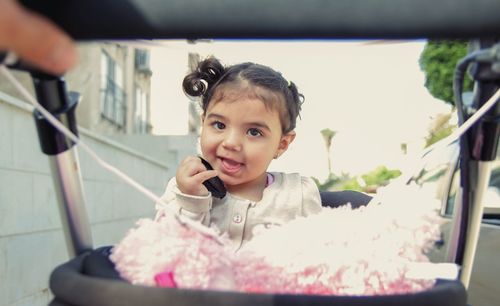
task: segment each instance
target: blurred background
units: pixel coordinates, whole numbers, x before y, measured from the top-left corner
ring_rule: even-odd
[[[293,172],[314,177],[322,189],[353,189],[371,192],[414,162],[424,148],[450,133],[457,123],[450,97],[433,94],[426,88],[426,66],[430,75],[440,74],[440,80],[431,80],[427,87],[442,87],[451,90],[451,79],[454,57],[448,54],[465,55],[466,48],[465,43],[455,42],[430,43],[425,53],[426,41],[294,41],[282,42],[260,41],[167,41],[151,49],[152,66],[156,69],[151,78],[151,121],[153,134],[184,134],[191,129],[185,119],[187,115],[196,118],[179,88],[186,71],[186,61],[192,66],[200,59],[213,55],[228,65],[248,61],[267,65],[281,72],[285,78],[294,82],[305,97],[301,117],[297,125],[297,137],[288,152],[272,163],[271,170]],[[446,56],[450,58],[449,72],[444,68]],[[424,65],[424,54],[429,54],[430,64]],[[179,57],[178,66],[172,66],[173,57]],[[444,79],[450,77],[448,85]]]
[[[80,137],[103,158],[157,194],[162,194],[168,180],[174,175],[178,164],[187,154],[197,154],[200,117],[197,101],[191,101],[182,93],[181,80],[202,59],[213,54],[227,65],[248,61],[267,65],[281,72],[285,78],[296,83],[305,98],[301,118],[297,123],[297,138],[286,153],[272,164],[270,170],[300,173],[314,178],[321,190],[351,189],[372,193],[409,168],[418,160],[423,149],[450,134],[456,126],[456,117],[451,98],[451,78],[456,61],[466,53],[466,43],[443,41],[241,41],[227,40],[92,42],[79,45],[79,65],[65,75],[68,90],[79,93],[82,97],[76,111]],[[18,93],[8,81],[0,76],[0,306],[47,305],[52,297],[47,281],[53,268],[68,260],[68,256],[48,157],[41,152],[31,107]],[[84,186],[87,213],[89,217],[95,247],[116,244],[139,218],[154,217],[154,203],[97,165],[86,153],[80,152],[79,160]],[[33,93],[32,79],[26,73],[13,72],[25,87]]]

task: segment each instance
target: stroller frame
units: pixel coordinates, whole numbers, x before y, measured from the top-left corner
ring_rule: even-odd
[[[500,9],[500,2],[492,0],[477,0],[473,5],[465,0],[435,2],[431,0],[412,1],[408,0],[381,0],[368,2],[359,0],[325,2],[318,0],[305,1],[295,0],[269,2],[264,0],[242,1],[217,0],[201,2],[193,0],[159,1],[148,1],[147,5],[137,0],[124,0],[117,6],[113,0],[62,1],[54,0],[43,1],[25,0],[21,4],[48,17],[78,40],[100,39],[211,38],[340,38],[478,38],[478,47],[483,49],[493,46],[497,41],[486,37],[498,37],[500,33],[500,20],[496,14]],[[457,215],[455,241],[450,259],[465,268],[461,274],[462,283],[467,286],[473,262],[482,213],[480,199],[490,174],[487,162],[495,159],[500,130],[498,119],[500,108],[498,103],[488,114],[462,137],[461,142],[467,144],[461,148],[461,169],[469,176],[463,178],[461,200],[467,206],[459,206],[464,213]],[[86,209],[78,158],[77,149],[72,142],[49,124],[35,111],[34,115],[43,153],[49,155],[68,251],[71,257],[77,257],[94,249]],[[34,82],[36,94],[40,104],[57,117],[72,131],[78,134],[74,112],[78,99],[77,95],[67,93],[63,78],[49,75],[20,63],[12,67],[30,72]],[[499,88],[499,77],[489,64],[476,65],[476,94],[473,107],[478,108]],[[477,151],[480,136],[484,141],[477,152],[470,152],[474,147]],[[93,19],[75,18],[77,14],[83,16],[92,14]],[[126,26],[122,26],[126,20],[135,20]],[[191,25],[183,20],[193,20]]]

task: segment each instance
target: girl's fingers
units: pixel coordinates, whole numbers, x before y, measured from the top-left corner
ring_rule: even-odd
[[[190,163],[183,166],[183,171],[189,176],[193,176],[199,173],[207,171],[205,167],[201,164],[194,162]]]
[[[218,172],[215,170],[207,170],[201,161],[198,156],[189,156],[182,161],[176,176],[178,187],[183,193],[197,195],[203,195],[208,192],[206,188],[203,184],[203,182],[209,179],[218,175]]]
[[[217,171],[213,170],[206,171],[200,172],[192,176],[186,177],[177,177],[177,182],[179,190],[184,193],[187,194],[202,196],[207,194],[208,192],[207,188],[203,184],[203,182],[217,175]]]
[[[215,170],[206,170],[208,171],[201,172],[193,176],[194,179],[200,184],[209,179],[218,175],[218,172]]]
[[[185,157],[181,163],[181,165],[189,164],[194,162],[200,159],[196,156],[191,156],[193,155]]]
[[[181,170],[190,176],[192,176],[198,174],[198,173],[207,171],[206,167],[204,166],[199,157],[195,156],[188,156],[188,157],[184,159],[181,163],[180,167],[183,169]]]

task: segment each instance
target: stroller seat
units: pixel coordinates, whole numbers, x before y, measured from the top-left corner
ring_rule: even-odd
[[[267,306],[303,305],[326,306],[430,306],[466,306],[466,291],[460,280],[452,281],[438,280],[435,286],[428,290],[416,293],[396,295],[364,296],[334,296],[279,294],[262,294],[201,290],[195,290],[152,287],[133,285],[122,279],[114,268],[114,264],[109,259],[111,246],[99,248],[81,255],[61,265],[54,270],[50,279],[50,287],[55,297],[49,306],[130,306],[134,305],[149,306],[195,306],[199,305],[228,306],[248,306],[252,305]],[[364,193],[352,191],[342,191],[338,192],[321,192],[322,206],[337,207],[348,202],[355,208],[366,205],[372,198]]]

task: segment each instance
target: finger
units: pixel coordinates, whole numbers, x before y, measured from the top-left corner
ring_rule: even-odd
[[[218,175],[218,172],[215,170],[206,170],[208,171],[201,172],[193,176],[193,177],[197,182],[202,183],[207,180]]]
[[[181,163],[181,165],[182,165],[201,164],[202,165],[201,161],[200,160],[197,156],[187,156]]]
[[[185,157],[182,162],[183,163],[190,162],[196,159],[197,157],[192,155],[188,155],[190,156]]]
[[[196,162],[192,162],[182,166],[182,171],[190,176],[193,176],[199,173],[207,171],[205,167],[200,163]]]
[[[44,17],[32,13],[24,9],[14,1],[3,1],[0,16],[0,48],[5,48],[11,50],[24,60],[39,67],[45,71],[57,74],[61,74],[74,65],[76,61],[76,50],[70,37],[57,27],[50,21]]]

